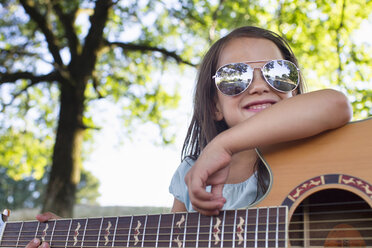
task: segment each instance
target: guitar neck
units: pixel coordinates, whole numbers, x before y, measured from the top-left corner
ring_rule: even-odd
[[[279,207],[256,208],[222,211],[219,216],[208,217],[195,213],[183,213],[151,215],[93,218],[69,219],[52,220],[44,223],[36,221],[14,222],[6,222],[3,228],[0,243],[0,247],[24,247],[29,241],[35,237],[49,243],[53,247],[184,247],[286,247],[287,227],[287,207],[281,206]]]

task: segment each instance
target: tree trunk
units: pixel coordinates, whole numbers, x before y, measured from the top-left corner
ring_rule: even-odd
[[[52,168],[50,175],[42,211],[50,211],[62,217],[73,217],[73,208],[75,201],[76,187],[80,180],[81,158],[81,151],[83,140],[83,133],[84,129],[82,124],[82,120],[84,109],[84,89],[80,88],[81,84],[73,82],[66,82],[61,83],[60,110],[55,145],[53,153]]]

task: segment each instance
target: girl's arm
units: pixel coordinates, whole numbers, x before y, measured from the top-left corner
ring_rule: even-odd
[[[180,201],[175,198],[174,197],[174,202],[172,208],[171,207],[171,212],[175,213],[176,212],[187,212],[187,210],[183,202]]]
[[[185,177],[185,181],[188,187],[190,199],[194,209],[205,215],[217,215],[225,202],[225,200],[222,196],[223,185],[226,181],[229,171],[229,163],[233,154],[245,150],[272,144],[299,139],[315,135],[326,130],[337,128],[349,122],[352,116],[352,109],[345,95],[337,91],[328,89],[299,95],[281,101],[237,125],[223,132],[214,138],[204,149],[196,162]],[[205,191],[205,185],[212,185],[212,190],[210,193]]]

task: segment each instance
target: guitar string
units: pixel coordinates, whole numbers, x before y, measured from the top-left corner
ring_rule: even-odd
[[[311,224],[328,222],[326,223],[335,222],[359,222],[372,221],[372,218],[363,217],[359,219],[352,218],[346,219],[348,218],[337,219],[329,218],[325,220],[321,220],[301,221],[292,221],[288,224],[300,224],[307,223]],[[36,232],[32,227],[28,227],[32,230],[27,230],[28,228],[26,226],[26,230],[22,230],[21,233],[25,235],[29,234],[33,236],[35,233],[42,235],[44,226],[40,228]],[[368,213],[372,212],[371,210],[362,209],[360,210],[351,210],[347,212],[343,211],[337,212],[338,214],[353,213],[351,214],[362,213]],[[322,211],[324,212],[310,213],[310,215],[321,215],[328,216],[334,213],[334,211],[328,212],[330,211]],[[178,230],[178,228],[174,228],[171,226],[160,226],[159,230],[169,230],[173,228],[174,230]],[[255,223],[256,218],[255,217],[249,220],[252,221],[246,224],[253,227],[257,225]],[[148,226],[145,231],[158,230],[158,226]],[[130,228],[120,228],[120,227],[116,229],[116,232],[125,231],[129,231]],[[88,232],[98,232],[102,229],[89,229],[89,228],[85,230]],[[200,229],[205,228],[209,228],[211,224],[204,225],[200,224]],[[197,224],[195,225],[187,225],[187,228],[197,228]],[[266,221],[259,223],[259,226],[266,226]],[[61,230],[56,229],[55,232],[68,231],[67,229]],[[301,213],[302,214],[293,214],[293,216],[302,216],[305,214]],[[225,224],[225,227],[233,227],[233,225]],[[279,222],[279,224],[285,224],[288,222]],[[4,233],[10,232],[12,231],[5,230]],[[268,216],[261,216],[261,218],[265,218]],[[277,223],[275,223],[268,223],[273,225]],[[275,218],[272,215],[271,218]],[[71,230],[75,230],[72,227]],[[117,225],[120,226],[120,224]],[[104,234],[101,235],[104,236]]]
[[[361,209],[353,210],[347,209],[349,210],[331,211],[313,211],[309,212],[309,214],[314,215],[325,214],[323,215],[335,214],[339,214],[356,213],[363,212],[367,213],[372,212],[372,209]],[[357,204],[366,203],[363,201],[355,201],[351,202],[342,202],[327,204],[329,203],[325,203],[309,204],[299,206],[308,207],[327,206],[329,207],[338,205],[355,204],[353,205]],[[88,221],[92,219],[75,219],[71,221],[73,221],[76,223],[80,221],[84,223],[88,220]],[[104,221],[110,218],[111,217],[104,217],[100,218],[91,218],[100,221],[102,218]],[[296,212],[291,216],[300,216],[305,215],[302,213],[296,213]],[[251,208],[253,209],[249,209],[249,211],[254,211],[254,215],[256,215],[256,208]],[[162,227],[161,225],[161,228],[172,228],[172,226],[168,226]],[[61,220],[57,220],[57,221],[61,221],[65,220],[69,222],[72,220],[62,219]],[[90,231],[99,230],[101,229],[86,229]],[[122,218],[130,218],[132,217],[125,216],[123,217],[119,217],[119,219]],[[31,221],[34,222],[36,226],[38,222]],[[71,223],[66,223],[66,227],[67,226]],[[268,216],[264,215],[262,216],[265,218]],[[251,218],[255,220],[255,216]],[[209,217],[208,217],[208,223],[209,221]],[[243,210],[244,212],[247,210]],[[167,215],[169,214],[165,214],[163,215]],[[115,222],[114,218],[113,221]],[[25,223],[27,223],[26,220]],[[267,208],[262,208],[265,209]],[[193,214],[195,213],[190,213]],[[275,217],[277,216],[272,216]],[[17,222],[20,223],[22,222]]]
[[[311,232],[320,232],[331,231],[335,229],[328,229],[325,228],[321,229],[311,229]],[[169,234],[160,234],[160,235],[148,233],[144,236],[146,237],[153,236],[153,237],[160,236],[169,236]],[[28,241],[35,236],[33,236],[33,235],[29,237],[28,236],[24,236],[18,241]],[[278,230],[262,230],[257,233],[274,233]],[[355,230],[355,228],[338,228],[337,231],[342,231]],[[299,233],[303,232],[302,228],[297,230],[290,230],[287,232],[292,233]],[[371,228],[365,227],[359,227],[358,230],[363,231],[367,231],[372,230]],[[123,237],[127,238],[129,236],[126,234],[123,235],[117,234],[116,239],[119,239],[119,237]],[[231,232],[227,231],[229,232],[224,232],[224,235],[228,236],[229,235],[234,235],[234,231]],[[209,235],[209,232],[200,232],[199,235],[202,236],[204,235],[207,236]],[[94,238],[98,236],[96,235],[85,235],[84,238],[94,237]],[[52,237],[54,238],[61,237],[68,237],[65,235],[56,235]],[[251,234],[255,233],[255,231],[246,231],[246,233]],[[196,233],[188,233],[187,236],[196,235]],[[226,229],[229,227],[234,227],[232,226],[227,226]],[[11,237],[7,236],[5,237],[9,238]],[[354,220],[357,221],[361,221],[359,220]],[[51,235],[47,235],[47,237],[49,236]],[[101,238],[103,237],[101,234]],[[62,241],[60,242],[64,242],[66,241]],[[94,241],[97,242],[97,240]]]
[[[353,219],[347,221],[368,221],[369,219],[366,220],[365,218],[361,220],[359,219]],[[362,212],[361,210],[355,210],[353,211],[347,211],[350,213]],[[329,211],[321,213],[316,213],[319,214],[329,214],[331,213]],[[118,231],[121,230],[129,230],[129,228],[119,228]],[[294,222],[296,223],[291,222],[291,224],[300,224],[303,222]],[[364,212],[368,212],[371,210],[366,209],[362,209],[364,210]],[[160,228],[166,228],[168,229],[173,227],[164,227],[160,226]],[[338,211],[338,213],[345,213],[345,211]],[[291,230],[288,232],[297,232],[299,231]],[[96,229],[87,229],[87,231],[91,231]],[[343,220],[339,220],[342,222],[345,222],[344,218]],[[191,226],[187,226],[187,228],[192,228]],[[21,233],[25,233],[28,231],[25,231]],[[329,220],[324,221],[327,222],[329,222]],[[266,225],[266,223],[262,224],[265,225]],[[317,204],[318,206],[321,204]],[[252,224],[252,226],[256,226],[254,225]],[[228,225],[225,227],[229,227]],[[159,235],[163,235],[165,234],[161,234]],[[331,212],[332,213],[335,213],[333,212],[335,211]],[[311,222],[314,223],[314,222],[315,221]],[[31,233],[34,234],[34,232]],[[127,235],[124,236],[127,237]],[[304,214],[299,214],[302,215]],[[201,228],[203,227],[202,225]],[[95,234],[94,237],[96,236]],[[284,224],[283,222],[282,224]],[[250,225],[249,223],[248,225]],[[206,225],[205,227],[207,227]],[[231,227],[233,227],[232,225]],[[154,227],[153,229],[155,229]],[[191,235],[190,233],[189,235]],[[226,235],[228,235],[227,233]],[[119,234],[118,236],[120,236]],[[208,226],[209,228],[209,225]],[[58,233],[58,230],[57,231]]]
[[[276,239],[270,238],[269,239],[263,238],[258,238],[257,242],[262,243],[273,243],[277,241],[285,243],[288,241],[292,243],[299,242],[320,242],[329,241],[327,242],[335,241],[342,241],[346,240],[351,246],[353,241],[362,242],[368,241],[366,242],[372,241],[371,237],[364,238],[362,237],[342,237],[344,240],[340,240],[340,237],[328,238],[312,238],[308,239],[298,238],[289,239],[283,238]],[[77,246],[87,247],[97,247],[97,241],[89,241],[83,240],[85,241],[78,241]],[[233,239],[226,239],[219,243],[225,244],[221,247],[230,247],[229,244],[233,247]],[[53,239],[52,243],[53,247],[67,247],[65,246],[59,246],[59,242],[65,244],[65,241],[54,241]],[[27,243],[22,244],[18,243],[20,245],[15,245],[3,244],[7,246],[0,245],[0,247],[23,247]],[[186,240],[186,245],[191,245],[195,244],[198,240]],[[119,244],[119,246],[114,245],[113,247],[120,247],[120,243],[123,246],[128,246],[122,244],[127,244],[127,242],[116,242],[115,240],[114,244]],[[245,242],[247,244],[256,242],[256,239],[247,239]],[[208,243],[209,239],[204,240],[199,240],[198,243],[200,246],[200,243]],[[146,245],[154,243],[154,240],[145,240]],[[169,240],[160,241],[163,243],[168,244]],[[134,241],[132,240],[128,245],[133,246]],[[265,245],[261,246],[258,247],[271,247]],[[89,243],[94,243],[94,245],[89,245]],[[235,247],[238,242],[237,240],[235,243]],[[68,241],[67,245],[69,246],[70,244]],[[243,247],[244,244],[239,244]],[[146,246],[140,246],[143,247],[148,247]],[[155,247],[153,246],[147,246],[150,247]],[[113,244],[111,241],[109,243]],[[203,245],[199,247],[204,247]],[[330,245],[326,247],[331,247]]]
[[[349,228],[339,228],[341,229],[337,229],[337,231],[342,231],[353,230],[355,229]],[[208,237],[209,236],[209,232],[205,232],[207,233],[201,233],[198,235],[202,236],[204,235]],[[58,241],[53,239],[52,242],[55,243],[61,242],[65,243],[65,240]],[[334,229],[320,229],[317,231],[329,231]],[[304,230],[293,230],[289,232],[301,232]],[[170,241],[168,240],[159,240],[159,242],[164,242],[168,243]],[[342,237],[351,240],[355,237]],[[90,241],[88,240],[83,241],[86,242],[97,242],[97,240]],[[199,240],[199,242],[208,242],[209,238],[208,240]],[[365,238],[362,240],[372,240],[372,238]],[[145,240],[145,242],[152,242],[155,240]],[[313,241],[317,239],[315,239],[311,238],[307,240]],[[26,240],[21,239],[23,240],[18,240],[21,242],[26,242]],[[194,235],[196,234],[189,233],[187,236]],[[186,242],[193,242],[193,240],[186,240]],[[266,233],[266,231],[261,231],[258,233]],[[224,240],[224,242],[228,242],[232,240],[230,240]],[[371,229],[365,228],[362,230],[369,230]],[[291,241],[295,241],[298,239],[291,239]],[[253,231],[251,232],[246,232],[249,233],[256,233]],[[247,239],[246,242],[249,242],[250,239]],[[276,230],[274,230],[270,232],[276,232]],[[229,233],[225,234],[227,237]],[[153,234],[151,236],[155,236],[157,235]],[[62,237],[67,237],[64,235],[62,235]],[[56,236],[52,236],[54,237],[58,237],[58,235]],[[127,237],[127,234],[123,236]],[[302,241],[305,239],[299,239]],[[89,236],[84,236],[85,238]],[[271,241],[270,239],[267,241]],[[119,234],[117,237],[120,236]],[[150,236],[149,234],[147,237]],[[361,230],[360,227],[359,230]],[[229,234],[234,234],[232,233],[231,233]],[[93,236],[96,237],[96,236],[97,235]],[[253,239],[252,239],[250,240],[255,240]],[[328,239],[326,240],[331,240],[329,239]],[[7,242],[7,240],[4,241]],[[360,239],[359,237],[358,240]]]
[[[352,209],[336,211],[335,210],[329,211],[311,211],[307,214],[312,215],[325,215],[329,216],[331,214],[340,214],[344,215],[347,214],[368,213],[372,213],[372,209],[368,209],[362,208],[364,209]],[[251,215],[249,219],[252,219],[252,224],[253,222],[255,226],[255,222],[257,214],[257,213],[256,209],[251,209],[255,211],[254,212],[254,213],[248,215]],[[305,214],[303,213],[296,213],[296,212],[291,216],[302,216]],[[100,227],[99,229],[87,229],[85,230],[92,231],[100,231]],[[160,228],[172,228],[172,226],[160,226]],[[116,230],[129,230],[129,228],[119,228]],[[267,217],[267,213],[260,216],[259,217],[265,218]],[[42,232],[44,227],[43,225],[41,228],[40,226],[38,231]],[[272,215],[271,217],[269,213],[269,218],[276,218],[277,215]],[[210,222],[210,217],[204,217],[206,218],[208,223]],[[148,229],[157,229],[157,225]],[[31,221],[36,225],[37,225],[38,221]],[[12,223],[9,224],[13,224],[16,223],[20,224],[23,222],[16,222]],[[62,227],[67,227],[71,224],[69,223]],[[25,232],[29,232],[26,230],[22,229],[22,233]],[[200,226],[203,227],[209,227],[210,224],[209,224],[205,226]],[[85,224],[85,219],[81,219],[83,220],[84,226]],[[109,218],[101,217],[105,220]],[[189,227],[194,227],[191,225],[186,225]],[[48,223],[53,223],[56,221],[52,221]],[[123,218],[119,216],[119,221],[120,223],[120,218]],[[75,220],[75,224],[79,222]],[[280,218],[280,216],[284,217],[284,215],[279,215]],[[124,225],[126,224],[130,225],[128,223],[124,223]],[[31,229],[34,227],[27,227]],[[341,222],[344,219],[340,219]],[[66,221],[70,222],[70,219]],[[28,231],[31,232],[36,233],[33,231]],[[64,221],[62,220],[56,220],[59,221]],[[115,223],[115,220],[112,221]],[[266,221],[263,222],[266,224]],[[333,203],[332,205],[329,206],[333,206]],[[245,213],[244,216],[245,218]],[[107,227],[107,222],[106,225]]]
[[[372,218],[368,218],[362,217],[364,218],[334,219],[316,220],[306,221],[308,222],[300,221],[292,221],[288,224],[293,225],[300,225],[305,223],[309,224],[330,223],[350,223],[357,222],[360,224],[364,222],[372,222]],[[42,230],[34,231],[30,231],[22,230],[21,233],[23,237],[32,237],[36,234],[41,236],[44,232]],[[117,228],[116,233],[117,236],[124,236],[122,235],[129,236],[126,234],[119,234],[123,231],[128,233],[130,228]],[[9,231],[4,229],[4,236],[11,237],[18,237],[18,233],[15,233],[14,236],[6,234],[10,232],[14,233],[13,229]],[[165,230],[167,231],[173,228],[177,232],[178,228],[174,228],[170,226],[164,227],[160,226],[160,230]],[[158,227],[151,227],[145,228],[147,232],[154,230],[158,230]],[[86,232],[96,232],[98,233],[100,229],[86,229]],[[257,225],[254,223],[247,223],[248,229],[251,227],[255,227]],[[234,225],[230,224],[225,224],[225,228],[230,228],[234,229]],[[209,230],[210,225],[200,225],[200,229],[208,228]],[[189,225],[186,227],[189,229],[194,229],[198,226]],[[266,228],[267,223],[263,222],[258,225]],[[58,229],[53,231],[57,232],[55,233],[65,231],[67,234],[68,230],[58,230]],[[287,222],[279,222],[278,225],[285,225]],[[66,235],[53,235],[57,237],[60,236],[68,236]],[[269,225],[276,225],[276,223],[269,223]],[[159,235],[168,235],[163,233],[159,233]],[[183,227],[178,231],[183,232]],[[86,236],[97,236],[95,235],[91,235],[87,234]],[[313,231],[317,231],[317,229],[312,229]],[[104,232],[101,236],[105,236]],[[112,234],[115,230],[112,230]],[[74,236],[70,234],[69,236]],[[325,213],[326,215],[329,213]]]

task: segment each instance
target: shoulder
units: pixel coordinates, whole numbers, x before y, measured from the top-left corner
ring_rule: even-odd
[[[191,168],[194,164],[195,162],[196,161],[189,157],[185,157],[187,158],[184,158],[178,167],[176,171],[176,173],[182,174],[186,174]]]

